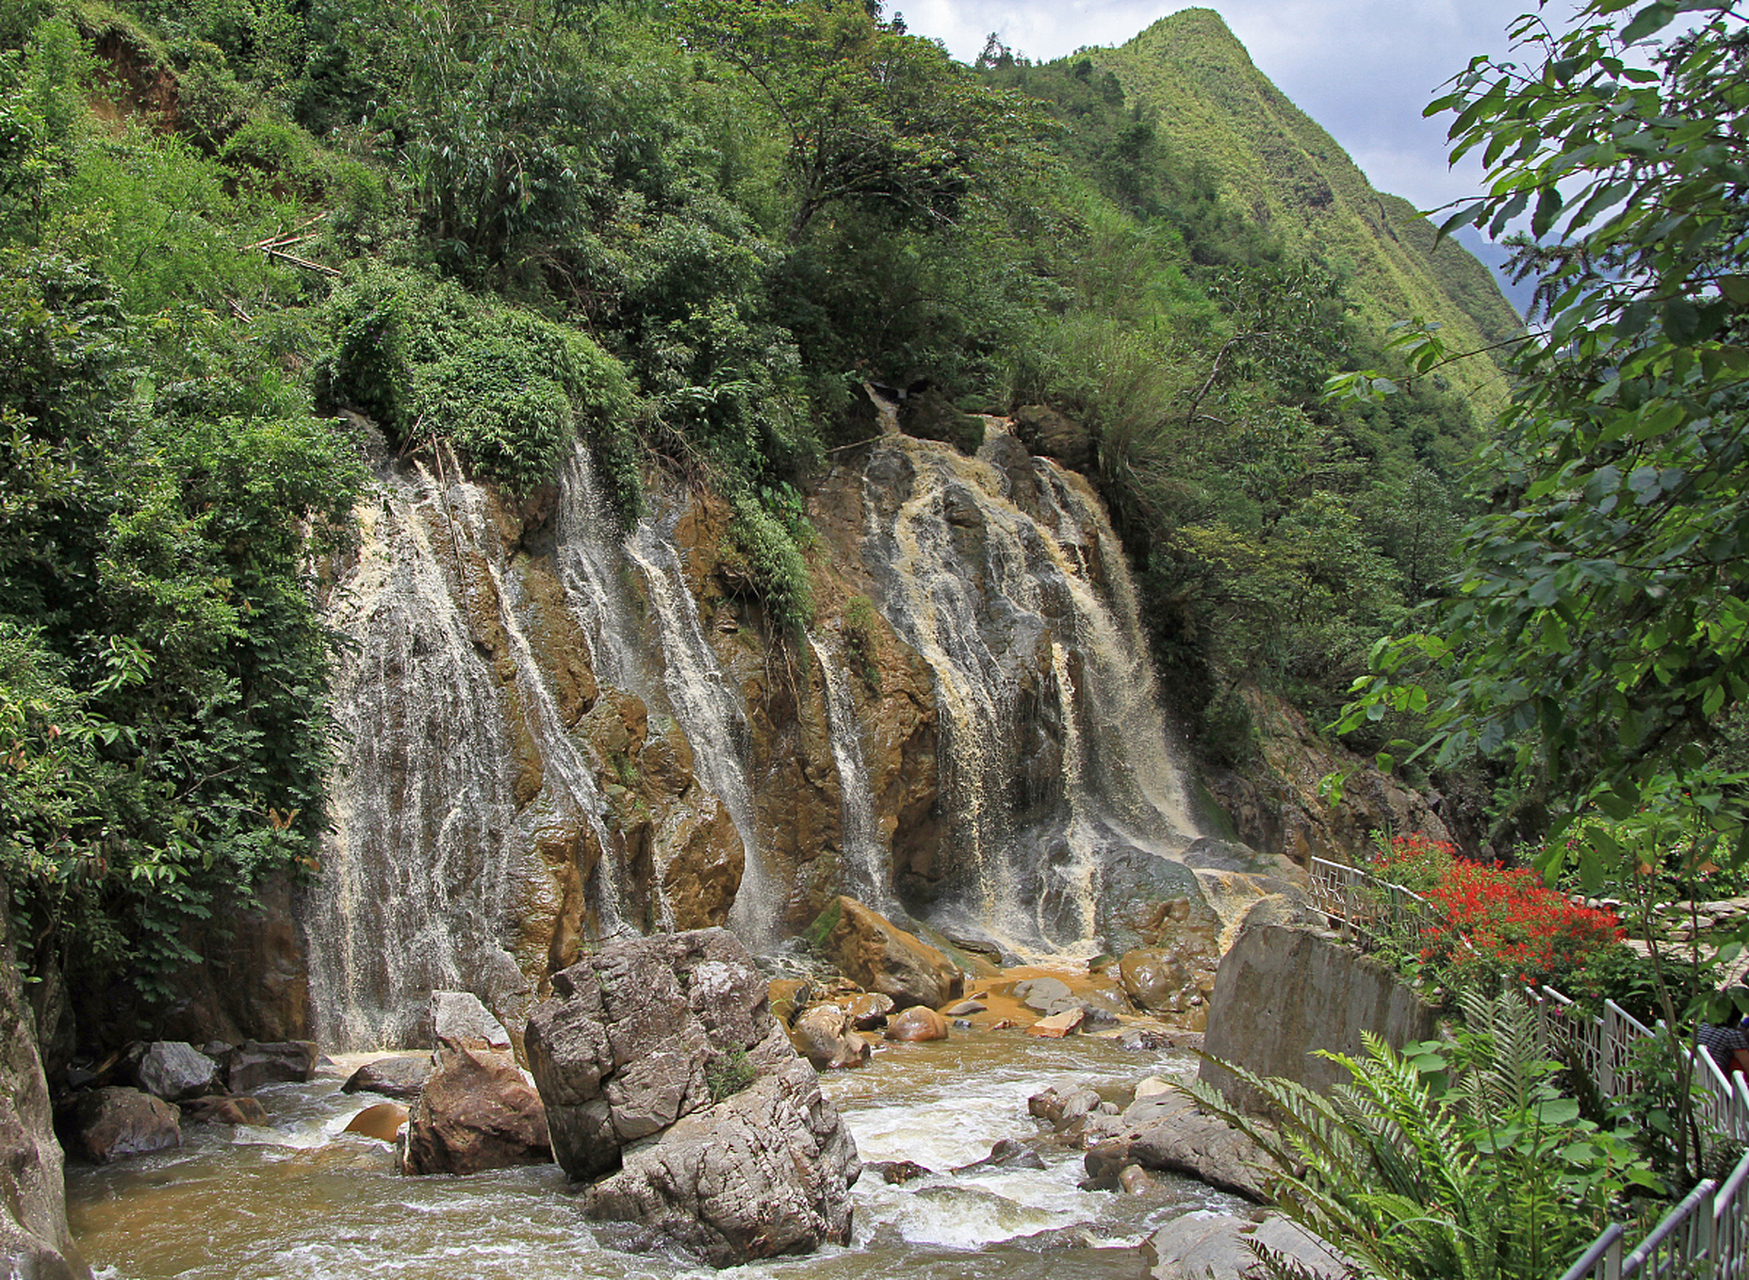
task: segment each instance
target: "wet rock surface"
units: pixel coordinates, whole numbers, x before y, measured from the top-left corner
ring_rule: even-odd
[[[147,1049],[135,1070],[140,1089],[167,1101],[176,1102],[213,1093],[218,1087],[222,1071],[220,1063],[188,1044],[179,1042],[154,1042]]]
[[[820,949],[844,975],[869,992],[888,996],[898,1009],[922,1004],[933,1009],[957,999],[963,993],[963,974],[946,955],[849,896],[839,896],[828,909],[821,922],[831,920]]]
[[[226,1065],[226,1081],[229,1091],[234,1094],[250,1093],[264,1085],[276,1083],[305,1082],[313,1077],[319,1053],[315,1042],[299,1040],[269,1043],[246,1041],[229,1054]]]
[[[433,1070],[429,1056],[397,1056],[375,1060],[360,1067],[341,1085],[341,1091],[348,1094],[364,1091],[373,1092],[392,1099],[406,1100],[416,1098]]]
[[[96,1163],[107,1163],[127,1157],[181,1146],[180,1118],[176,1107],[143,1091],[116,1086],[108,1086],[90,1092],[79,1101],[75,1113],[75,1145],[80,1155]]]
[[[535,1009],[526,1037],[531,1066],[548,1109],[557,1159],[574,1179],[601,1178],[583,1194],[586,1210],[597,1218],[640,1224],[716,1267],[849,1240],[850,1187],[859,1171],[854,1142],[820,1089],[815,1068],[798,1056],[769,1010],[767,984],[738,940],[724,929],[709,929],[620,941],[553,977],[554,996]]]
[[[403,1170],[410,1175],[465,1174],[550,1162],[552,1151],[545,1111],[539,1096],[507,1053],[455,1046],[439,1051],[437,1065],[408,1115]]]
[[[682,1117],[651,1142],[626,1153],[623,1168],[584,1192],[585,1209],[596,1218],[643,1223],[712,1266],[725,1267],[776,1255],[812,1251],[824,1243],[849,1243],[851,1227],[850,1187],[861,1173],[854,1143],[831,1104],[820,1094],[817,1075],[805,1061],[794,1059],[721,1103]]]
[[[246,1095],[232,1096],[214,1095],[190,1099],[179,1104],[182,1124],[219,1123],[233,1125],[268,1125],[266,1110],[257,1099]]]

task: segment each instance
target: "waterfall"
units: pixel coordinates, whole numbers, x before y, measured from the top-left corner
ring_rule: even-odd
[[[756,953],[775,942],[783,895],[761,857],[752,791],[748,778],[749,735],[740,693],[730,685],[698,621],[698,606],[687,587],[679,559],[665,529],[654,517],[643,520],[625,544],[626,555],[642,574],[646,595],[655,616],[662,660],[662,684],[674,716],[693,746],[697,774],[727,808],[744,847],[745,867],[728,926]]]
[[[1010,436],[996,430],[974,460],[932,443],[896,438],[875,445],[864,471],[864,557],[879,584],[882,615],[933,669],[944,740],[944,790],[959,873],[934,890],[931,917],[1025,951],[1085,952],[1095,945],[1094,912],[1102,860],[1128,848],[1170,858],[1197,834],[1161,708],[1125,559],[1097,500],[1083,482],[1042,459],[1028,458]]]
[[[508,625],[505,640],[521,656],[527,649],[481,547],[487,536],[479,489],[459,483],[446,490],[423,468],[381,477],[375,492],[357,511],[361,541],[358,564],[338,588],[328,618],[354,642],[340,655],[334,709],[347,743],[331,782],[331,832],[323,845],[320,876],[303,903],[315,1031],[322,1044],[341,1050],[416,1043],[427,1037],[428,994],[432,989],[470,988],[509,1021],[533,998],[526,972],[536,958],[517,954],[518,924],[532,910],[557,911],[552,882],[537,850],[553,847],[579,859],[589,841],[602,848],[601,801],[589,770],[566,745],[546,691],[525,659],[506,680],[480,644],[481,627]],[[541,771],[540,803],[526,804],[531,769]],[[533,740],[519,746],[509,729],[520,720]]]
[[[807,641],[818,664],[826,697],[833,758],[838,770],[842,802],[842,850],[845,891],[876,910],[892,915],[895,905],[890,887],[890,851],[884,844],[875,812],[862,739],[862,726],[843,665],[819,638],[809,633]]]

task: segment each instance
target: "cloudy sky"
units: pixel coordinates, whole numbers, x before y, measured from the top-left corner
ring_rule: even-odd
[[[1448,171],[1442,119],[1424,120],[1420,113],[1437,88],[1479,52],[1507,53],[1506,26],[1520,13],[1534,9],[1536,0],[1203,0],[1226,20],[1260,69],[1303,110],[1333,134],[1376,186],[1431,209],[1474,191],[1477,170]],[[974,60],[992,30],[1018,54],[1042,61],[1064,55],[1080,47],[1121,44],[1161,17],[1189,6],[1175,0],[888,0],[887,11],[902,11],[913,33],[940,38],[961,61]],[[1557,24],[1577,7],[1570,0],[1550,0],[1545,11]]]

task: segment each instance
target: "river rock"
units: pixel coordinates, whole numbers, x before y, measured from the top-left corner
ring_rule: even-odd
[[[1075,1032],[1081,1025],[1085,1017],[1084,1011],[1078,1007],[1072,1007],[1059,1013],[1048,1016],[1037,1021],[1027,1028],[1027,1034],[1050,1038],[1062,1038]]]
[[[923,1006],[914,1006],[904,1010],[889,1021],[884,1033],[886,1039],[904,1042],[919,1042],[949,1039],[949,1029],[946,1020],[934,1010]]]
[[[1150,948],[1127,951],[1119,962],[1119,972],[1124,992],[1137,1008],[1155,1015],[1182,1013],[1203,1001],[1212,985],[1205,967],[1207,956],[1201,949],[1176,947],[1171,949]]]
[[[884,1026],[895,1007],[893,998],[881,992],[864,992],[852,996],[841,1002],[851,1027],[858,1031],[876,1030]]]
[[[1203,954],[1211,971],[1219,958],[1220,920],[1204,896],[1195,871],[1183,864],[1137,848],[1126,847],[1104,854],[1098,866],[1099,886],[1095,923],[1109,952],[1116,955],[1141,947],[1176,946]]]
[[[1028,1008],[1039,1014],[1049,1016],[1070,1007],[1078,1007],[1078,1002],[1068,986],[1060,980],[1046,977],[1024,980],[1016,984],[1013,990],[1013,996]]]
[[[159,1041],[150,1045],[136,1068],[136,1077],[142,1090],[171,1103],[211,1094],[218,1088],[221,1069],[217,1061],[186,1043]]]
[[[1150,1259],[1152,1280],[1239,1280],[1259,1274],[1258,1258],[1246,1242],[1253,1240],[1303,1267],[1308,1277],[1337,1277],[1347,1273],[1340,1256],[1325,1243],[1278,1214],[1270,1214],[1260,1223],[1224,1215],[1186,1214],[1161,1227],[1143,1244],[1144,1256]]]
[[[740,1060],[756,1074],[769,1073],[796,1057],[784,1031],[769,1012],[767,987],[743,945],[725,929],[710,929],[619,940],[552,976],[552,996],[535,1008],[525,1039],[531,1069],[548,1111],[556,1158],[573,1179],[592,1178],[616,1168],[622,1147],[658,1133],[682,1117],[713,1105],[711,1077]]]
[[[464,1174],[550,1162],[553,1154],[545,1111],[537,1091],[527,1083],[510,1054],[465,1047],[441,1049],[438,1063],[408,1115],[403,1171],[409,1174]]]
[[[987,1156],[971,1164],[955,1168],[952,1172],[959,1174],[989,1169],[1019,1169],[1042,1170],[1046,1164],[1037,1152],[1017,1140],[1004,1138],[997,1141]]]
[[[365,1091],[400,1100],[416,1098],[431,1073],[432,1065],[428,1055],[389,1057],[375,1060],[360,1067],[341,1085],[341,1092],[348,1094]]]
[[[861,1167],[864,1174],[873,1173],[881,1177],[882,1181],[890,1185],[902,1185],[918,1178],[928,1176],[932,1171],[914,1161],[904,1160],[902,1161],[864,1162]]]
[[[190,1099],[179,1104],[180,1117],[183,1124],[218,1123],[236,1125],[265,1126],[269,1123],[267,1113],[259,1101],[247,1095],[228,1096],[213,1095]]]
[[[181,1146],[179,1114],[176,1108],[156,1097],[139,1090],[110,1085],[94,1091],[80,1100],[75,1113],[76,1144],[82,1155],[97,1163],[107,1163],[129,1156]]]
[[[939,1011],[946,1017],[953,1018],[968,1018],[978,1013],[987,1011],[987,1005],[974,998],[960,1001]]]
[[[36,1280],[90,1280],[90,1274],[73,1243],[66,1218],[63,1173],[63,1152],[53,1133],[50,1093],[33,1032],[33,1022],[13,950],[6,880],[0,876],[0,1275],[26,1277]]]
[[[306,1082],[313,1077],[318,1054],[317,1046],[312,1041],[289,1041],[269,1043],[247,1041],[231,1052],[227,1065],[227,1085],[232,1094],[248,1093],[267,1084],[295,1082]]]
[[[584,1192],[585,1208],[593,1218],[643,1223],[712,1266],[726,1267],[765,1257],[810,1251],[823,1243],[849,1244],[851,1228],[850,1188],[861,1171],[854,1144],[833,1106],[820,1093],[817,1075],[806,1063],[794,1058],[718,1104],[684,1115],[651,1141],[625,1151],[623,1167]]]
[[[395,1142],[402,1126],[409,1120],[409,1110],[394,1103],[379,1103],[365,1108],[354,1116],[345,1127],[344,1132],[358,1134],[388,1143]]]
[[[898,927],[851,897],[839,896],[823,913],[815,928],[825,927],[821,950],[845,974],[867,991],[890,996],[896,1008],[924,1005],[934,1008],[957,998],[963,993],[963,976],[959,968],[940,951]]]
[[[1111,1134],[1088,1149],[1084,1162],[1090,1186],[1114,1188],[1125,1166],[1137,1164],[1148,1170],[1180,1173],[1263,1204],[1267,1202],[1262,1170],[1274,1166],[1265,1152],[1223,1120],[1203,1114],[1188,1095],[1176,1090],[1139,1099],[1117,1117],[1089,1119],[1088,1136],[1097,1139],[1102,1132]]]
[[[431,996],[431,1013],[434,1042],[440,1047],[476,1049],[491,1052],[511,1052],[513,1047],[509,1034],[474,993],[462,991],[434,991]]]
[[[819,1070],[859,1067],[866,1064],[872,1052],[865,1040],[850,1029],[850,1021],[844,1009],[835,1004],[821,1004],[809,1008],[797,1020],[790,1036],[793,1046]]]

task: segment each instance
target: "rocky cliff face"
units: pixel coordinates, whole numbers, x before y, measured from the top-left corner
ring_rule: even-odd
[[[4,882],[0,882],[0,1274],[58,1280],[91,1276],[73,1246],[67,1224],[62,1174],[63,1156],[53,1132],[49,1090],[36,1046],[35,1019],[24,998],[12,944],[9,908]]]
[[[802,928],[840,893],[1010,948],[1096,951],[1100,895],[1138,857],[1173,869],[1175,892],[1197,893],[1195,874],[1169,860],[1197,834],[1156,695],[1122,553],[1085,481],[1028,452],[994,420],[976,459],[939,444],[891,434],[849,455],[819,482],[810,504],[816,617],[807,635],[775,635],[746,589],[722,504],[676,485],[652,493],[652,513],[628,532],[605,516],[581,451],[556,484],[519,503],[463,480],[447,456],[428,466],[379,458],[378,486],[359,512],[359,549],[334,575],[328,617],[351,639],[335,692],[348,743],[334,783],[334,824],[317,883],[298,907],[308,941],[312,1031],[327,1046],[393,1045],[426,1039],[426,992],[472,989],[509,1025],[520,1026],[548,979],[588,943],[620,934],[727,924],[755,950]]]

